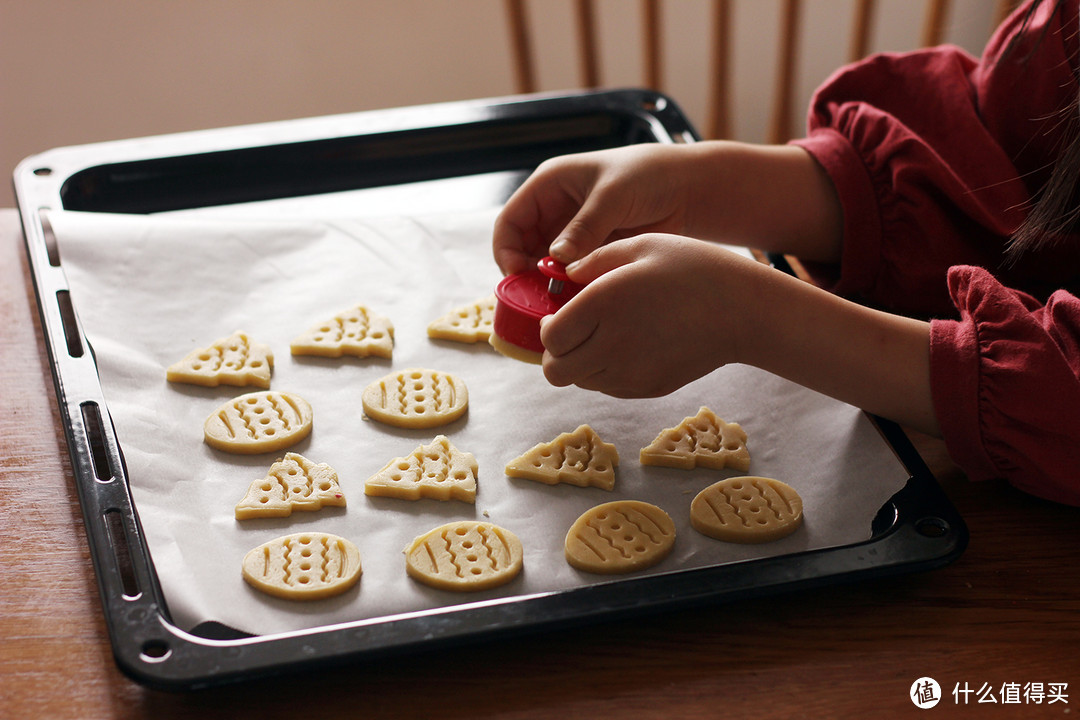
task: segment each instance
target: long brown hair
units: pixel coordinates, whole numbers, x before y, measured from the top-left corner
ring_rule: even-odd
[[[1071,104],[1062,110],[1066,141],[1061,152],[1055,160],[1049,179],[1033,199],[1033,204],[1025,219],[1009,240],[1006,255],[1007,262],[1012,263],[1029,250],[1055,245],[1073,234],[1080,219],[1080,142],[1080,93]],[[1043,0],[1034,0],[1026,10],[1020,34],[1027,25]],[[1055,0],[1054,12],[1062,12],[1063,0]],[[1005,50],[1002,57],[1010,55],[1016,42],[1016,38]]]

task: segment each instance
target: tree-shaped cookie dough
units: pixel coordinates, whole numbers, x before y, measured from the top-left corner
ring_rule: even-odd
[[[374,356],[391,359],[393,346],[393,326],[387,318],[371,312],[364,305],[359,305],[313,326],[291,342],[291,353],[295,356],[306,355],[339,358],[345,355],[360,357]]]
[[[686,418],[676,427],[663,430],[650,445],[640,450],[640,462],[644,465],[664,466],[685,469],[700,467],[716,469],[730,468],[746,472],[750,464],[750,456],[747,446],[747,433],[736,423],[728,423],[718,417],[708,407],[702,406],[696,416]]]
[[[505,472],[508,476],[533,480],[548,484],[566,483],[582,487],[593,486],[612,491],[614,484],[614,469],[618,463],[618,454],[614,445],[604,442],[589,425],[583,424],[571,433],[563,433],[550,442],[538,444],[506,465]]]
[[[430,444],[420,446],[409,455],[393,459],[365,483],[365,495],[380,496],[412,500],[427,498],[442,500],[459,500],[471,503],[475,502],[478,463],[472,454],[458,450],[445,436],[439,435]]]
[[[241,331],[237,331],[227,337],[216,340],[210,346],[192,351],[180,361],[167,368],[166,377],[169,382],[191,384],[209,387],[223,385],[240,386],[253,385],[264,389],[269,388],[273,363],[273,355],[268,345],[251,341],[247,334]]]
[[[480,300],[455,308],[428,325],[427,332],[429,337],[465,343],[487,342],[492,332],[496,300],[494,294]]]
[[[266,477],[252,482],[245,496],[235,508],[235,519],[274,517],[287,517],[294,511],[316,511],[325,506],[346,506],[346,501],[340,487],[336,471],[329,464],[313,462],[299,454],[290,452],[272,465]]]

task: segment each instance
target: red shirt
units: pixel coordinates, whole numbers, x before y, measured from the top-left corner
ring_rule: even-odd
[[[1064,121],[1077,100],[1078,0],[1045,0],[1025,25],[1026,4],[995,33],[980,60],[951,46],[900,54],[882,54],[843,69],[821,87],[812,101],[807,138],[794,142],[809,151],[832,177],[844,212],[844,251],[839,266],[807,266],[819,281],[834,292],[897,312],[931,319],[931,388],[936,414],[951,458],[973,479],[1005,478],[1025,492],[1080,506],[1080,299],[1080,236],[1030,251],[1009,265],[1004,257],[1007,240],[1048,178],[1052,164],[1077,124]]]

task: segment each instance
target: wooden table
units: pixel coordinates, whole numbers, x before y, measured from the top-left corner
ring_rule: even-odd
[[[592,718],[616,713],[630,717],[697,718],[899,717],[927,712],[942,717],[1061,717],[1080,704],[1080,572],[1080,510],[1031,499],[1000,482],[970,484],[950,465],[939,442],[921,436],[916,442],[971,529],[970,547],[954,565],[932,572],[663,614],[381,662],[346,665],[320,678],[307,675],[183,695],[147,690],[123,677],[113,662],[58,413],[16,212],[0,211],[0,606],[0,718],[47,720],[62,718],[404,718]],[[1066,683],[1067,702],[1001,703],[1012,683]],[[924,675],[937,679],[945,696],[934,710],[920,711],[908,697],[913,682]],[[997,704],[978,703],[983,686],[993,689]],[[954,688],[971,690],[966,705],[953,696]]]

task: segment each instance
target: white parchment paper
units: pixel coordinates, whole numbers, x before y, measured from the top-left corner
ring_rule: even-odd
[[[53,212],[51,218],[77,313],[97,358],[102,386],[125,456],[137,509],[173,620],[183,629],[211,619],[254,634],[269,634],[432,609],[458,603],[567,589],[603,580],[568,567],[563,555],[564,534],[580,513],[601,502],[624,498],[651,501],[670,513],[678,528],[674,553],[646,573],[660,573],[853,543],[867,539],[875,513],[909,476],[861,411],[747,366],[726,366],[662,399],[620,400],[574,388],[548,386],[538,367],[503,358],[486,345],[470,346],[427,339],[426,325],[454,306],[488,295],[501,277],[489,254],[494,210],[422,216],[324,219],[221,213],[149,217]],[[255,388],[204,388],[166,383],[165,367],[237,329],[272,347],[275,359],[272,389],[300,394],[314,406],[314,433],[291,450],[336,468],[349,506],[275,519],[236,521],[233,507],[279,455],[239,456],[215,451],[202,442],[202,421],[223,402]],[[752,474],[778,478],[795,487],[804,500],[805,526],[779,542],[754,546],[726,544],[699,535],[689,524],[689,503],[700,489],[736,473],[642,467],[637,451],[703,405],[748,431]],[[429,589],[406,576],[403,549],[413,538],[445,522],[471,518],[490,521],[517,533],[526,549],[522,576],[498,589],[468,596]],[[307,529],[339,533],[361,549],[364,574],[358,586],[338,597],[311,603],[289,602],[258,593],[241,580],[240,561],[248,550],[277,536]],[[435,430],[407,431],[364,418],[359,398],[365,385],[396,369],[424,366],[456,374],[469,386],[470,406],[466,417]],[[394,457],[405,455],[440,433],[479,460],[477,504],[368,498],[362,484]],[[586,422],[621,453],[615,491],[540,484],[504,476],[504,465],[522,452]],[[394,360],[292,358],[288,343],[310,325],[361,302],[395,324]]]

